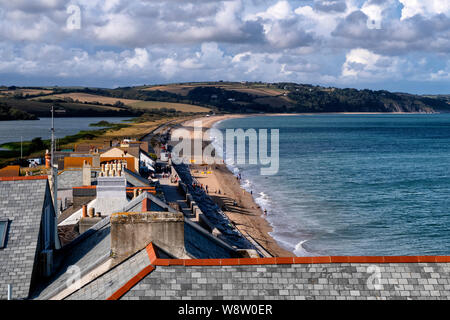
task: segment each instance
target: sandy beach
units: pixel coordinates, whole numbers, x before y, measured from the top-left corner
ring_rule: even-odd
[[[248,235],[274,256],[282,257],[295,256],[293,253],[280,247],[278,243],[269,234],[272,230],[271,226],[265,218],[261,208],[255,202],[253,196],[242,188],[238,179],[223,164],[203,166],[198,165],[191,165],[191,175],[196,178],[198,182],[208,187],[209,195],[213,200],[224,212],[237,229],[246,236]],[[203,129],[205,130],[212,127],[216,122],[228,119],[246,117],[246,115],[226,115],[218,116],[204,117],[184,122],[183,127],[191,129],[195,121],[202,121]]]

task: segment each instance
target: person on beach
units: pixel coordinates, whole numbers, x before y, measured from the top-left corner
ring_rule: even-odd
[[[267,209],[264,209],[264,215],[268,216],[267,215]]]

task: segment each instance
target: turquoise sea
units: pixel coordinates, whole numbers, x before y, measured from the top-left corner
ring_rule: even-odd
[[[227,120],[216,124],[216,128],[223,130],[227,128],[280,129],[280,170],[275,176],[261,176],[259,166],[243,165],[230,167],[237,173],[241,173],[243,187],[254,192],[255,201],[269,212],[267,218],[273,227],[272,236],[285,248],[294,252],[299,256],[322,255],[450,255],[450,114],[416,115],[333,115],[254,117]]]

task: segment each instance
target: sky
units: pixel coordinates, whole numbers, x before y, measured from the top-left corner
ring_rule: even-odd
[[[0,0],[0,85],[39,86],[78,86],[113,87],[195,81],[241,81],[292,82],[327,86],[377,89],[425,94],[450,94],[450,0],[444,0],[255,0],[69,0]]]

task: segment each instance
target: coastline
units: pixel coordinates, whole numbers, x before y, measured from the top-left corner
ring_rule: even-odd
[[[204,167],[197,165],[190,165],[191,175],[204,185],[208,186],[210,198],[220,207],[231,222],[243,235],[250,239],[254,240],[273,256],[280,257],[295,257],[294,253],[283,248],[280,245],[270,234],[273,230],[273,228],[267,219],[264,218],[264,214],[261,208],[255,201],[253,195],[242,187],[240,182],[227,166],[223,164],[208,166],[208,170],[205,172]],[[185,127],[192,128],[194,121],[202,121],[203,129],[210,129],[218,122],[230,119],[247,117],[252,115],[233,115],[202,117],[187,121],[182,124]]]
[[[208,166],[208,170],[200,166],[190,164],[191,175],[204,185],[208,185],[210,197],[221,207],[226,207],[223,211],[228,218],[242,234],[255,240],[265,249],[275,256],[297,256],[292,252],[283,248],[279,242],[269,234],[274,230],[272,224],[265,218],[262,210],[251,193],[246,190],[236,178],[235,174],[225,165],[218,165]],[[303,116],[326,115],[394,115],[423,114],[425,113],[322,113],[318,114],[316,113],[272,114],[232,114],[197,118],[183,122],[182,126],[190,131],[192,139],[193,126],[195,121],[202,121],[202,126],[204,131],[214,127],[217,124],[225,120],[241,118],[264,116]],[[219,188],[221,192],[220,196],[216,193]],[[237,205],[233,206],[235,200]],[[205,173],[210,170],[210,174]]]

